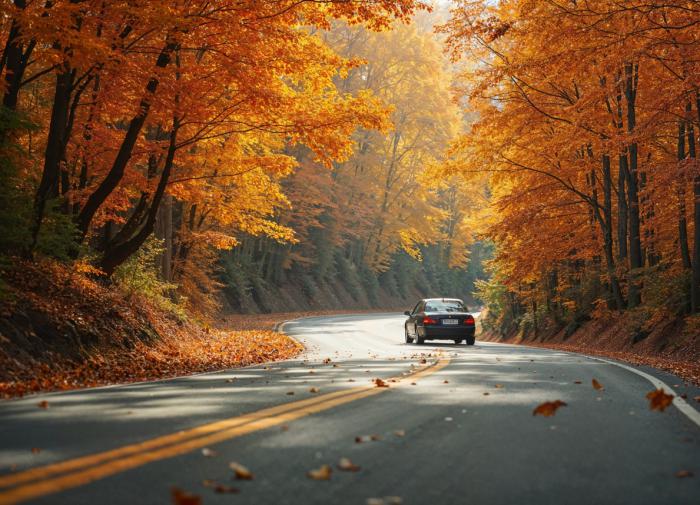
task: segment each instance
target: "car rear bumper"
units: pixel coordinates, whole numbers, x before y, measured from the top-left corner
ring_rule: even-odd
[[[417,326],[417,332],[420,337],[427,339],[442,339],[465,338],[473,337],[475,333],[475,326],[463,326],[457,325],[455,326]]]

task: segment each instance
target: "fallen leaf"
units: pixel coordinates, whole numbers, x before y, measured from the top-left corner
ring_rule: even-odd
[[[355,380],[353,379],[348,379],[348,382],[355,382]]]
[[[253,480],[254,476],[246,467],[238,463],[234,462],[230,462],[229,467],[234,473],[236,479],[243,480]]]
[[[592,387],[596,390],[602,390],[604,389],[603,385],[594,378],[592,380]]]
[[[294,391],[289,391],[285,394],[288,395],[293,395],[295,394]]]
[[[366,500],[366,505],[400,505],[403,503],[401,497],[395,496],[386,496],[388,497],[378,498],[373,497]]]
[[[700,395],[696,396],[695,395],[694,399],[696,402],[700,402]]]
[[[426,364],[427,362],[428,361],[424,358],[423,358],[418,362],[421,364]]]
[[[377,388],[388,388],[389,386],[386,382],[379,378],[377,378],[373,381]]]
[[[448,380],[444,380],[443,383],[443,384],[447,384],[450,382]]]
[[[490,395],[490,393],[488,392],[484,392],[483,395],[486,396]]]
[[[418,384],[414,382],[411,382],[412,387],[413,386],[416,386]]]
[[[348,458],[343,457],[339,461],[337,466],[339,470],[345,471],[358,472],[361,468],[360,466],[356,465]]]
[[[37,404],[37,406],[44,409],[48,409],[49,407],[49,402],[45,400],[43,400]]]
[[[681,397],[679,398],[686,399],[687,399],[687,394],[685,393],[683,393],[679,395]]]
[[[315,387],[311,387],[313,388],[310,388],[309,392],[312,393],[318,393],[320,391],[319,388]]]
[[[213,457],[217,455],[217,452],[211,449],[204,447],[206,448],[202,448],[201,451],[202,455],[206,457]]]
[[[533,411],[533,416],[537,415],[541,415],[545,417],[553,416],[558,408],[563,406],[567,406],[567,404],[560,400],[556,400],[551,402],[545,402],[537,406]]]
[[[332,472],[332,468],[328,465],[324,464],[319,469],[310,470],[307,474],[308,477],[315,480],[330,480]]]
[[[329,358],[325,358],[323,361],[324,364],[328,364],[331,363],[332,360]]]
[[[281,431],[287,431],[289,430],[289,426],[287,425],[282,425],[280,428]]]
[[[405,436],[405,430],[396,430],[395,432],[394,430],[394,435],[398,437],[402,437]]]
[[[41,449],[36,447],[32,448],[31,447],[31,451],[33,454],[37,454],[41,452]]]
[[[494,387],[498,389],[500,389],[504,387],[502,384],[496,384]]]
[[[241,491],[239,489],[233,486],[226,485],[222,484],[218,484],[214,486],[214,490],[216,493],[223,494],[233,494],[238,493]]]
[[[233,383],[235,379],[226,379],[225,382],[228,383]]]
[[[171,488],[171,493],[172,503],[175,505],[201,505],[202,503],[201,497],[180,489],[178,488]]]
[[[374,434],[370,436],[370,437],[372,441],[377,441],[381,440],[381,437],[378,435]]]
[[[673,399],[673,395],[668,394],[661,388],[647,393],[646,397],[649,401],[649,408],[652,410],[657,410],[662,412],[672,403]]]
[[[694,474],[690,471],[686,470],[680,470],[674,475],[678,478],[684,478],[693,477]]]
[[[574,384],[582,384],[582,381],[577,381],[579,380],[575,381],[574,380]]]

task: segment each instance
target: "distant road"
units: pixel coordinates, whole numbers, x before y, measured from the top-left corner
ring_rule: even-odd
[[[655,388],[649,379],[617,365],[569,353],[476,341],[476,346],[431,343],[421,346],[403,344],[403,317],[392,313],[307,318],[286,323],[282,329],[308,346],[304,357],[293,361],[162,381],[45,395],[0,403],[0,503],[79,504],[168,504],[172,486],[201,495],[203,504],[366,504],[370,498],[382,498],[384,503],[423,504],[586,504],[700,504],[700,428],[696,406],[682,401],[662,413],[649,410],[645,394]],[[533,409],[544,401],[565,401],[553,417],[532,416]],[[650,370],[652,380],[663,380],[669,390],[686,391],[680,379]],[[253,480],[233,480],[229,462],[241,463],[255,475]],[[313,480],[305,474],[326,464],[333,466],[330,480]],[[336,466],[341,458],[349,458],[359,471],[341,471]],[[593,377],[605,387],[598,392],[590,385]],[[376,387],[372,380],[379,378],[389,387]],[[690,399],[700,390],[686,389]],[[48,408],[37,406],[46,399]]]

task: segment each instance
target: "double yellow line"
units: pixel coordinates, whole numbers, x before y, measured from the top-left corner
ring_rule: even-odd
[[[0,505],[10,505],[84,485],[97,480],[156,461],[180,455],[213,444],[285,423],[353,401],[378,394],[388,389],[370,386],[347,389],[273,407],[197,427],[111,450],[31,469],[17,473],[0,476]],[[449,362],[449,358],[444,358],[410,375],[412,380],[429,375],[445,367]]]

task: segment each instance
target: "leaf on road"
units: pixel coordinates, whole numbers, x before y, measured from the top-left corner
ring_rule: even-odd
[[[249,471],[246,467],[238,463],[234,462],[230,462],[229,467],[234,473],[236,479],[243,480],[252,480],[254,477],[253,473]]]
[[[372,441],[377,441],[381,440],[381,436],[375,434],[373,435],[364,435],[356,436],[355,438],[355,442],[358,443],[364,443]]]
[[[321,390],[320,389],[316,387],[311,387],[313,388],[310,388],[309,392],[312,393],[317,393]]]
[[[41,449],[36,447],[32,448],[31,447],[31,451],[33,454],[37,454],[41,452]]]
[[[416,386],[418,384],[415,382],[411,382],[412,387],[413,386]]]
[[[567,404],[560,400],[556,400],[549,402],[545,402],[537,406],[533,411],[533,416],[540,415],[547,417],[555,415],[557,409],[563,406],[567,406]]]
[[[310,470],[307,474],[308,477],[315,480],[330,480],[332,472],[332,468],[328,465],[324,464],[319,469]]]
[[[420,359],[419,363],[422,364],[426,364],[427,362],[428,361],[424,358]]]
[[[696,402],[700,402],[700,395],[696,396],[695,395],[694,399]]]
[[[204,487],[211,488],[217,493],[222,494],[229,494],[238,493],[241,491],[238,488],[220,483],[213,480],[207,479],[201,482]]]
[[[495,388],[500,389],[502,389],[504,386],[501,384],[497,384],[496,383]]]
[[[649,401],[649,406],[650,410],[657,410],[662,412],[672,403],[673,399],[673,395],[666,394],[662,387],[661,388],[647,393],[646,397]]]
[[[332,360],[330,359],[332,358],[325,358],[323,361],[324,364],[330,364]]]
[[[201,497],[188,492],[175,487],[171,489],[171,493],[172,503],[175,505],[201,505],[202,503]]]
[[[295,394],[294,391],[289,391],[285,394],[288,395],[293,395]]]
[[[490,393],[488,392],[483,392],[483,395],[486,396],[490,395]]]
[[[592,386],[595,390],[599,391],[604,389],[603,385],[594,378],[592,380]]]
[[[209,448],[205,448],[207,447],[201,449],[201,451],[202,455],[206,457],[213,457],[217,455],[217,452]]]
[[[398,437],[402,437],[405,436],[405,430],[396,430],[395,432],[394,430],[394,435]]]
[[[690,471],[686,470],[680,470],[674,475],[678,478],[684,478],[693,477],[694,474]]]
[[[339,470],[355,472],[360,471],[361,467],[355,464],[348,458],[343,457],[339,461],[337,466]]]
[[[386,382],[379,378],[377,378],[373,381],[377,388],[388,388],[389,386]]]
[[[366,500],[366,505],[400,505],[403,503],[401,497],[395,496],[386,496],[388,497],[378,498],[373,497]]]
[[[41,401],[36,405],[40,408],[47,409],[49,408],[49,402],[45,400]]]
[[[448,380],[444,380],[443,383],[443,384],[447,384],[450,382]]]
[[[222,484],[217,484],[214,486],[214,490],[216,493],[223,494],[232,494],[239,493],[240,489],[233,486]]]
[[[574,381],[574,384],[582,384],[582,381],[576,380],[578,381]]]

